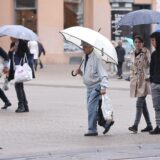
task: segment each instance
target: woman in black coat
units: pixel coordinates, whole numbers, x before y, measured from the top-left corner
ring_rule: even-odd
[[[19,40],[12,38],[11,39],[12,41],[11,46],[9,51],[10,65],[10,70],[8,79],[9,81],[13,79],[14,79],[15,66],[20,64],[21,59],[23,59],[25,55],[26,54],[29,66],[31,67],[33,75],[33,78],[35,78],[35,76],[33,68],[33,56],[29,51],[29,49],[27,45],[28,42],[24,40],[19,39]],[[24,89],[24,87],[23,82],[16,82],[15,84],[15,88],[18,100],[18,107],[15,112],[19,113],[22,112],[29,112],[28,102],[26,96]],[[22,62],[23,64],[23,61]]]

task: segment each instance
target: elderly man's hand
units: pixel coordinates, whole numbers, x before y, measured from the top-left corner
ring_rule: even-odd
[[[101,89],[100,92],[101,96],[102,95],[106,94],[106,89]]]
[[[3,69],[3,73],[6,74],[8,74],[9,70],[7,67],[4,67]]]
[[[82,73],[81,69],[78,69],[74,72],[77,74],[82,75]]]

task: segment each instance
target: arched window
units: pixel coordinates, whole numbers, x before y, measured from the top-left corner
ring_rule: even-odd
[[[15,0],[15,20],[16,24],[22,25],[28,28],[29,28],[35,32],[37,32],[37,5],[36,0]]]

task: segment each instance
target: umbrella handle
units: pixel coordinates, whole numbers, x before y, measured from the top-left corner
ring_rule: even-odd
[[[73,70],[72,69],[71,75],[75,77],[76,75],[77,77],[77,74],[73,72],[75,71]]]
[[[75,77],[76,75],[77,77],[77,73],[76,72],[75,74],[73,69],[71,72],[71,75]],[[82,65],[84,61],[84,60],[83,58],[78,68],[79,68],[79,70]]]

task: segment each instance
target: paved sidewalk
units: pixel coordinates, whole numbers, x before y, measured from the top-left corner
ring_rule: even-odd
[[[0,160],[68,160],[73,159],[90,160],[94,160],[98,159],[102,160],[111,159],[150,159],[155,160],[160,157],[159,151],[160,145],[159,135],[155,136],[152,136],[147,133],[141,133],[140,130],[146,126],[143,117],[139,128],[139,134],[133,134],[128,131],[128,127],[133,123],[135,112],[135,99],[129,99],[129,82],[124,80],[119,80],[110,75],[110,89],[107,91],[113,103],[115,123],[108,134],[102,135],[103,129],[102,127],[98,127],[99,135],[98,137],[84,137],[83,135],[87,127],[87,117],[85,99],[85,89],[80,76],[74,77],[71,76],[71,70],[76,68],[78,65],[46,65],[44,69],[39,69],[36,73],[36,79],[30,82],[26,82],[25,87],[30,108],[30,112],[18,114],[14,112],[17,106],[17,101],[14,88],[12,84],[10,86],[10,90],[5,92],[12,102],[12,107],[6,110],[0,110],[0,148]],[[153,124],[155,126],[151,97],[147,96],[147,101]],[[0,105],[4,105],[1,101]]]

